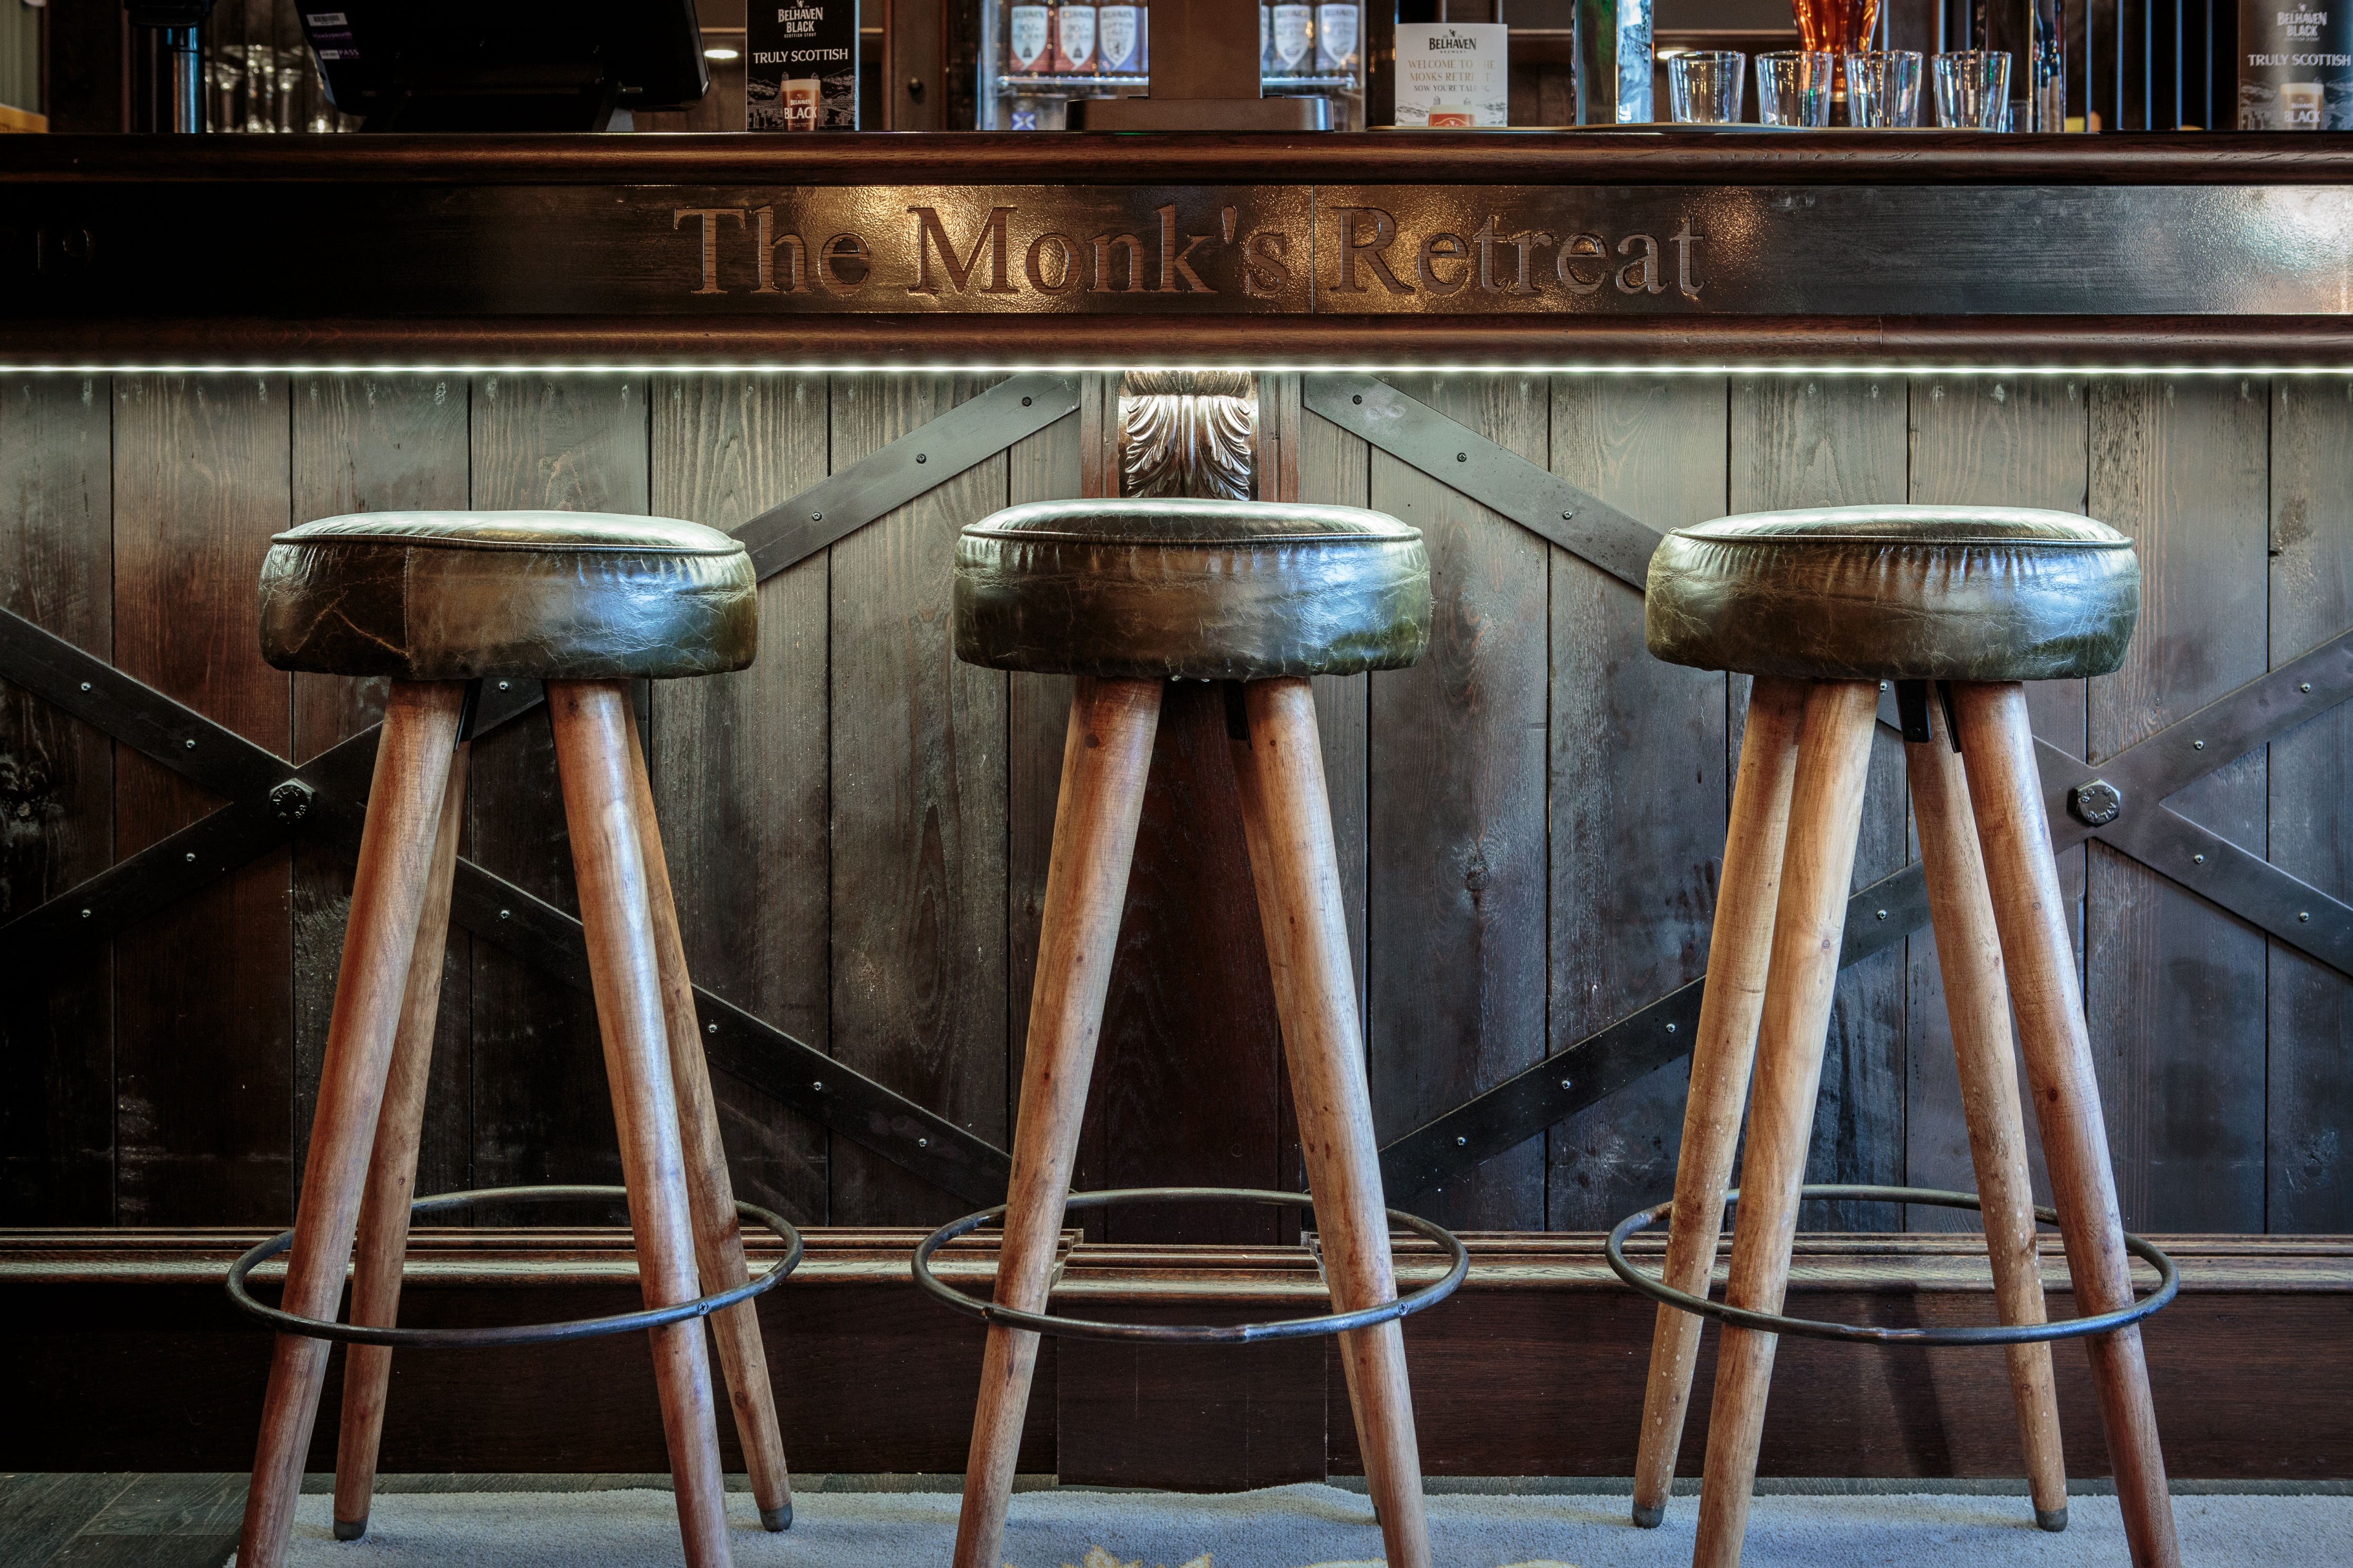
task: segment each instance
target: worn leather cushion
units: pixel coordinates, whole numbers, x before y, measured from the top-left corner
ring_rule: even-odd
[[[2137,620],[2141,592],[2138,563],[2128,538],[2102,523],[2068,513],[1996,508],[1879,505],[1736,515],[1671,532],[1649,565],[1646,630],[1649,650],[1662,660],[1702,668],[1804,679],[1940,679],[1989,681],[2033,680],[2103,675],[2119,668]]]
[[[1417,660],[1427,645],[1430,614],[1428,556],[1419,531],[1381,513],[1345,507],[1173,499],[1043,502],[1009,508],[964,530],[957,545],[954,602],[956,653],[968,662],[1003,668],[1140,679],[1248,679],[1404,667]]]
[[[280,668],[423,680],[511,675],[554,679],[692,676],[744,668],[756,652],[757,599],[754,570],[742,544],[717,531],[679,520],[559,511],[390,512],[325,519],[275,536],[260,576],[260,625],[264,658]]]

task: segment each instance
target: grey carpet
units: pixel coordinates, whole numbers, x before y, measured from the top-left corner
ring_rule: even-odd
[[[1020,1493],[1013,1501],[1003,1561],[1011,1568],[1379,1568],[1380,1542],[1366,1498],[1331,1486],[1302,1485],[1221,1498],[1060,1489]],[[356,1544],[332,1541],[328,1497],[301,1498],[292,1568],[607,1568],[680,1562],[670,1494],[635,1489],[559,1493],[395,1493],[377,1497],[369,1536]],[[2039,1532],[2018,1498],[1945,1495],[1759,1496],[1751,1514],[1745,1568],[2122,1568],[2128,1560],[2113,1497],[2075,1497],[2064,1534]],[[1622,1497],[1439,1495],[1430,1499],[1434,1553],[1444,1568],[1686,1568],[1696,1504],[1678,1498],[1662,1529],[1641,1532],[1629,1526]],[[917,1568],[948,1562],[958,1500],[946,1493],[825,1492],[801,1495],[789,1533],[762,1533],[746,1496],[730,1495],[735,1563],[834,1568]],[[2353,1562],[2353,1497],[2197,1495],[2174,1500],[2186,1560],[2203,1568],[2298,1568]]]

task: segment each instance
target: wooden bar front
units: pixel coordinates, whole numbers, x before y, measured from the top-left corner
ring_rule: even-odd
[[[2118,675],[2034,689],[2037,734],[2092,767],[2353,627],[2353,362],[2336,209],[2353,163],[2346,137],[2106,138],[1733,139],[1601,134],[1473,137],[844,138],[787,160],[749,137],[156,144],[125,139],[10,138],[0,170],[23,218],[0,235],[0,605],[299,767],[375,721],[380,686],[269,670],[257,649],[254,578],[271,533],[322,515],[413,508],[565,508],[673,515],[733,530],[859,465],[1019,374],[1067,379],[1071,411],[924,475],[923,489],[765,576],[760,661],[744,674],[654,687],[642,717],[691,966],[709,992],[1000,1151],[1009,1143],[1069,682],[971,668],[950,658],[949,555],[958,528],[1008,502],[1109,491],[1121,369],[1139,363],[1257,371],[1261,493],[1379,508],[1425,531],[1438,601],[1430,654],[1413,669],[1316,682],[1382,1139],[1398,1141],[1502,1083],[1583,1075],[1594,1038],[1702,977],[1746,682],[1650,660],[1635,586],[1472,495],[1504,471],[1486,446],[1412,459],[1314,405],[1345,374],[1378,384],[1654,531],[1743,510],[1910,500],[2084,510],[2135,537],[2147,578],[2140,630]],[[0,1225],[271,1229],[291,1216],[352,873],[332,843],[301,830],[96,943],[44,936],[0,1016]],[[2228,202],[2279,222],[2208,236],[2253,277],[2135,281],[2099,309],[2039,308],[2118,260],[2128,234],[2016,233],[2017,291],[1956,311],[1921,268],[1923,309],[1714,309],[1706,294],[1620,295],[1525,300],[1374,315],[1335,295],[1325,187],[1436,191],[1472,213],[1488,186],[1637,209],[1704,186],[1762,209],[1840,191],[1935,191],[1962,226],[1977,194]],[[2127,1226],[2278,1237],[2353,1232],[2348,973],[2109,842],[2063,851]],[[1165,717],[1078,1179],[1082,1186],[1300,1182],[1273,1020],[1212,691],[1179,686]],[[462,909],[450,944],[418,1190],[618,1178],[602,1068],[586,998]],[[1295,211],[1309,307],[1251,311],[1136,296],[986,298],[987,208],[954,193],[1019,185],[1185,212]],[[1924,908],[1841,979],[1809,1180],[1968,1187],[1960,1101]],[[223,798],[16,683],[0,707],[0,921],[23,918],[221,806]],[[1685,1074],[1675,1046],[1651,1042],[1657,1066],[1390,1200],[1458,1228],[1591,1233],[1670,1193]],[[719,1075],[738,1194],[813,1226],[928,1226],[984,1205],[891,1157],[913,1133],[829,1126],[768,1074]],[[2353,726],[2333,707],[2256,742],[2170,798],[2171,810],[2325,896],[2324,924],[2353,891]],[[933,192],[969,288],[841,307],[758,288],[752,195],[726,220],[668,216],[771,187],[809,205],[866,202],[927,258],[909,190]],[[476,744],[464,856],[561,912],[575,912],[544,714],[531,711]],[[1092,1242],[1287,1243],[1272,1214],[1139,1211],[1094,1221]],[[1913,860],[1898,740],[1876,739],[1856,887]],[[364,258],[315,219],[373,201],[447,219],[416,247]],[[1856,1205],[1811,1216],[1826,1229],[1935,1231],[1961,1216]],[[559,217],[541,237],[467,226],[528,197]],[[933,1468],[880,1439],[842,1465]],[[1721,277],[1768,288],[1772,258],[1742,252]],[[583,226],[601,200],[626,231],[609,252]],[[723,291],[697,297],[708,221]],[[1862,267],[1881,235],[1841,237]],[[2240,303],[2184,311],[2183,289]]]

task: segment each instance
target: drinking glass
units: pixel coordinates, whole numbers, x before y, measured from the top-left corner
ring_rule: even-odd
[[[1741,51],[1699,50],[1676,55],[1669,60],[1672,118],[1678,123],[1736,123],[1742,117],[1748,58]]]
[[[1918,51],[1852,52],[1845,58],[1850,124],[1858,128],[1913,127],[1917,125],[1923,57]]]
[[[1783,51],[1758,55],[1756,61],[1760,123],[1770,126],[1823,127],[1829,124],[1833,86],[1835,56],[1829,52]]]
[[[1998,132],[2010,130],[2009,82],[2011,57],[2008,51],[1972,50],[1938,54],[1932,60],[1939,120],[1945,126]]]

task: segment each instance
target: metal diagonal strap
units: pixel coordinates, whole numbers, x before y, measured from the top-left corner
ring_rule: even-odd
[[[349,857],[356,852],[381,726],[370,727],[297,768],[19,616],[0,609],[0,671],[68,711],[204,784],[233,794],[231,803],[0,928],[0,939],[21,958],[58,953],[108,938],[212,883],[299,832]],[[1001,1199],[1009,1175],[1009,1158],[994,1145],[697,986],[712,1064],[970,1202]],[[459,924],[579,990],[590,990],[583,930],[576,921],[468,860],[459,860],[451,915]],[[543,701],[539,682],[519,680],[484,694],[482,717],[502,722]],[[290,784],[300,792],[292,803],[272,799]],[[18,963],[10,974],[35,978],[30,963]]]
[[[1078,409],[1079,378],[1067,374],[1029,373],[1010,377],[987,392],[949,410],[851,466],[736,528],[733,533],[745,545],[762,580],[786,569]]]
[[[1649,526],[1373,377],[1352,372],[1304,375],[1302,382],[1304,406],[1641,591],[1645,587],[1649,561],[1662,537]]]
[[[1518,1073],[1382,1148],[1381,1162],[1385,1189],[1396,1195],[1422,1193],[1477,1166],[1690,1053],[1704,984],[1704,975]],[[1888,950],[1929,919],[1924,872],[1916,861],[1852,895],[1847,909],[1841,962],[1841,969]]]

